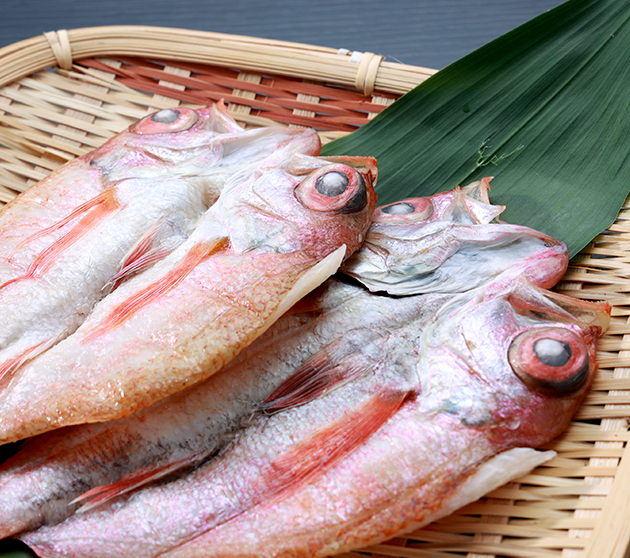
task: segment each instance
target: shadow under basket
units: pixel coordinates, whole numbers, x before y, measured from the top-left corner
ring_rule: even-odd
[[[121,26],[52,32],[0,49],[0,201],[6,203],[64,163],[95,148],[139,118],[157,110],[178,105],[203,105],[223,99],[236,120],[247,128],[281,124],[314,127],[325,142],[355,130],[435,71],[388,62],[378,55],[237,36],[173,29]],[[404,558],[491,557],[542,557],[621,558],[626,555],[630,538],[630,458],[628,420],[630,413],[630,308],[628,271],[630,252],[630,207],[627,200],[615,223],[576,257],[556,290],[585,300],[606,301],[612,306],[611,329],[601,338],[598,348],[599,371],[592,390],[566,433],[543,449],[554,449],[558,456],[527,475],[492,492],[488,496],[423,529],[375,547],[343,555]],[[7,541],[0,541],[0,558],[13,546]]]

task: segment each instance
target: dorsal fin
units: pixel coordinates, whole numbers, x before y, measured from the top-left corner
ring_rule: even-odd
[[[277,387],[266,399],[259,404],[257,411],[267,414],[273,414],[289,408],[305,404],[314,399],[321,396],[365,371],[365,367],[360,367],[356,365],[346,366],[341,365],[344,355],[342,342],[334,342],[306,360],[303,365]]]
[[[270,503],[286,496],[325,473],[362,445],[384,424],[399,411],[404,402],[415,394],[410,391],[383,391],[335,421],[317,431],[308,439],[300,443],[292,450],[274,460],[267,471],[262,476],[255,490],[257,504]]]
[[[143,468],[126,475],[114,483],[109,484],[96,487],[88,491],[71,501],[69,505],[81,502],[86,502],[74,513],[84,513],[92,509],[151,482],[158,480],[177,471],[188,467],[206,458],[215,448],[209,450],[197,452],[174,462],[157,466]]]

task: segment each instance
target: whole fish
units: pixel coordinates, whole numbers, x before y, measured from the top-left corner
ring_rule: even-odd
[[[299,154],[287,159],[284,150],[277,151],[262,161],[257,169],[234,174],[226,182],[219,198],[197,221],[195,228],[177,248],[103,298],[75,332],[12,372],[0,393],[0,443],[11,442],[66,425],[107,420],[126,416],[215,373],[274,322],[290,306],[336,271],[344,256],[356,250],[363,239],[374,211],[376,196],[372,187],[376,177],[376,162],[370,158],[338,158],[330,160]]]
[[[106,425],[92,425],[102,430],[88,432],[84,429],[69,431],[69,438],[79,443],[61,446],[51,461],[46,462],[45,454],[55,443],[48,438],[29,457],[42,469],[63,466],[64,453],[74,452],[82,461],[99,440],[104,448],[97,458],[124,444],[123,440],[136,440],[142,425],[146,424],[148,447],[152,445],[177,454],[171,465],[190,464],[174,442],[180,437],[180,446],[197,445],[196,449],[187,448],[190,455],[208,448],[258,403],[258,412],[251,425],[238,435],[237,442],[221,456],[174,484],[137,492],[127,500],[118,500],[110,510],[107,505],[70,520],[57,528],[43,529],[24,538],[44,556],[78,555],[121,556],[126,555],[153,556],[208,530],[219,537],[237,517],[249,517],[267,501],[284,500],[290,496],[280,487],[285,483],[291,493],[309,489],[304,483],[318,477],[319,473],[335,466],[335,459],[350,458],[391,422],[395,422],[404,409],[408,415],[422,397],[428,410],[414,411],[413,420],[422,417],[426,428],[433,427],[432,442],[437,443],[440,436],[448,435],[437,427],[449,423],[440,416],[453,417],[453,422],[464,434],[473,426],[475,440],[482,439],[474,453],[479,462],[504,448],[483,440],[486,429],[501,430],[486,415],[491,412],[484,408],[485,403],[449,401],[447,411],[435,411],[440,404],[426,400],[424,392],[427,373],[418,361],[419,345],[426,340],[421,331],[429,328],[438,329],[436,316],[450,303],[455,309],[468,305],[466,316],[479,294],[468,294],[456,303],[452,294],[433,294],[395,299],[370,295],[359,287],[331,280],[318,296],[311,297],[277,324],[274,329],[280,336],[275,345],[273,337],[263,337],[220,375],[190,391],[186,400],[183,393],[141,414],[134,428],[130,419],[118,422],[124,436],[112,437],[112,431],[103,430]],[[605,308],[575,301],[579,310],[574,317],[565,308],[562,320],[584,322],[575,326],[576,331],[585,335],[591,352],[595,334],[606,322]],[[556,281],[566,265],[566,252],[563,245],[530,230],[534,241],[528,258],[523,251],[520,256],[527,260],[555,261]],[[183,434],[195,429],[185,423],[193,415],[203,422],[203,385],[222,395],[222,401],[211,401],[207,413],[215,415],[206,432],[195,435],[204,442],[200,445]],[[549,396],[535,402],[549,413],[557,413],[561,429],[587,387],[581,383],[572,395],[565,394],[568,402],[556,396],[551,400],[563,402],[554,409]],[[459,491],[458,499],[436,498],[435,505],[442,513],[477,497],[494,486],[483,483],[469,492]],[[276,458],[284,458],[283,453],[295,460],[292,466],[304,462],[306,469],[298,471],[283,471],[275,481],[270,473],[257,481],[253,478],[267,467],[276,468]],[[540,463],[540,457],[519,451],[515,460],[526,464],[513,473],[511,461],[501,469],[517,475]],[[127,487],[142,484],[143,478],[155,479],[149,474],[161,469],[150,467],[112,488],[115,495]],[[22,470],[18,479],[7,477],[1,481],[5,487],[26,484],[29,475],[27,454],[22,456]],[[272,555],[263,538],[255,540],[249,550],[243,545],[243,555]],[[519,426],[512,422],[516,433],[507,445],[515,443],[542,443],[530,432],[518,432]],[[312,430],[283,417],[307,408],[312,409],[308,417]],[[392,231],[396,228],[389,215],[398,210],[393,205],[378,211],[377,225],[384,219]],[[231,393],[235,393],[240,386],[245,387],[241,409],[233,410]],[[451,466],[446,477],[468,475],[479,463],[474,461],[463,471]],[[49,500],[59,499],[47,508],[48,517],[55,516],[55,505],[63,504],[62,490],[57,486],[58,493]],[[504,265],[506,270],[489,280],[495,292],[512,266]],[[31,487],[41,495],[47,481],[42,477],[36,480],[30,475]],[[164,443],[165,424],[173,424],[176,431],[169,445]],[[433,446],[422,448],[427,439],[413,441],[413,452],[434,451]],[[519,245],[519,238],[529,234],[524,227],[514,227],[512,242]],[[82,469],[89,469],[87,457],[84,463],[68,466],[70,478]],[[492,225],[504,231],[495,235],[500,247],[511,225]],[[341,454],[327,462],[327,448],[341,448]],[[560,317],[552,315],[551,319],[531,322],[533,326],[553,324]],[[263,402],[252,384],[257,382],[259,391],[275,392]],[[214,538],[199,544],[213,556]],[[532,277],[549,282],[551,266],[546,266],[547,272]],[[546,303],[556,311],[555,303],[561,302],[561,309],[568,305],[565,300],[555,299]],[[264,445],[277,434],[281,437],[275,447]],[[444,404],[443,386],[438,386],[436,397]],[[388,475],[408,476],[409,470],[395,470]],[[492,480],[500,485],[510,477],[504,474]],[[580,380],[586,384],[593,369],[591,354],[589,373]],[[465,423],[484,416],[484,422],[474,425]],[[405,227],[414,215],[399,218]],[[542,292],[526,284],[539,299]],[[290,544],[300,544],[296,537],[288,536]],[[19,500],[24,492],[15,491],[13,500]],[[170,416],[167,411],[177,409],[179,404],[181,411]],[[485,289],[485,296],[492,298],[493,289]],[[226,480],[224,473],[228,468],[233,478]],[[328,503],[330,509],[337,505],[334,499]],[[418,381],[422,381],[422,393],[418,393]],[[422,486],[421,474],[414,482]],[[240,478],[236,472],[240,466],[243,473]],[[152,510],[150,519],[145,516],[148,509]],[[234,545],[223,538],[221,544]],[[500,370],[495,373],[501,377],[506,371]],[[382,363],[384,354],[392,356]],[[289,520],[283,527],[293,528]],[[437,336],[443,344],[449,345],[442,337]],[[298,372],[286,379],[296,367]],[[189,498],[197,498],[192,507]],[[256,442],[260,434],[264,442]],[[233,555],[231,547],[225,555]],[[117,508],[128,510],[114,513]],[[441,198],[435,197],[431,201],[438,202]],[[371,231],[368,240],[374,241]],[[18,469],[19,457],[14,463]],[[248,524],[248,533],[254,533]],[[444,369],[442,360],[437,363]],[[167,470],[162,460],[162,470]],[[307,320],[314,313],[316,318]],[[160,508],[168,502],[168,508]]]
[[[318,155],[320,142],[314,131],[279,128],[244,131],[228,114],[223,104],[194,110],[182,107],[163,110],[142,119],[95,150],[69,163],[27,191],[3,209],[0,217],[0,381],[25,362],[40,354],[73,332],[87,317],[96,303],[125,278],[151,264],[181,244],[194,228],[198,220],[214,202],[228,177],[253,168],[273,153],[282,152],[287,159],[294,153]]]

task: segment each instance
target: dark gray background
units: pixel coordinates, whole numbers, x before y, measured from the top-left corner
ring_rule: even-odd
[[[440,69],[486,43],[549,9],[561,4],[562,0],[346,0],[278,0],[267,2],[260,0],[123,0],[0,0],[0,47],[52,30],[109,25],[148,25],[174,27],[268,38],[330,47],[372,52],[384,55],[387,59],[413,65]]]

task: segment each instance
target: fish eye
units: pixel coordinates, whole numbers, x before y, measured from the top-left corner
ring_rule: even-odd
[[[585,343],[576,333],[564,328],[536,328],[521,334],[514,339],[508,351],[508,358],[511,367],[515,373],[525,384],[534,389],[550,395],[563,396],[577,392],[587,381],[590,363],[589,354]]]
[[[373,219],[374,222],[397,222],[420,221],[428,219],[433,213],[433,206],[431,200],[425,196],[421,198],[411,198],[383,206],[376,209]]]
[[[324,196],[329,197],[336,197],[345,192],[349,184],[349,178],[343,173],[336,171],[329,171],[317,178],[315,182],[315,187],[318,192]]]
[[[312,173],[299,184],[295,191],[296,197],[302,204],[310,209],[323,212],[352,213],[360,211],[367,205],[368,197],[366,183],[361,173],[352,167],[342,164],[334,164],[322,168]]]
[[[404,215],[414,213],[415,209],[414,205],[408,202],[399,202],[388,205],[382,208],[382,212],[388,215]]]
[[[174,133],[190,129],[197,121],[198,115],[195,110],[184,107],[177,107],[179,108],[164,109],[154,113],[140,120],[129,129],[136,134],[149,134]]]

